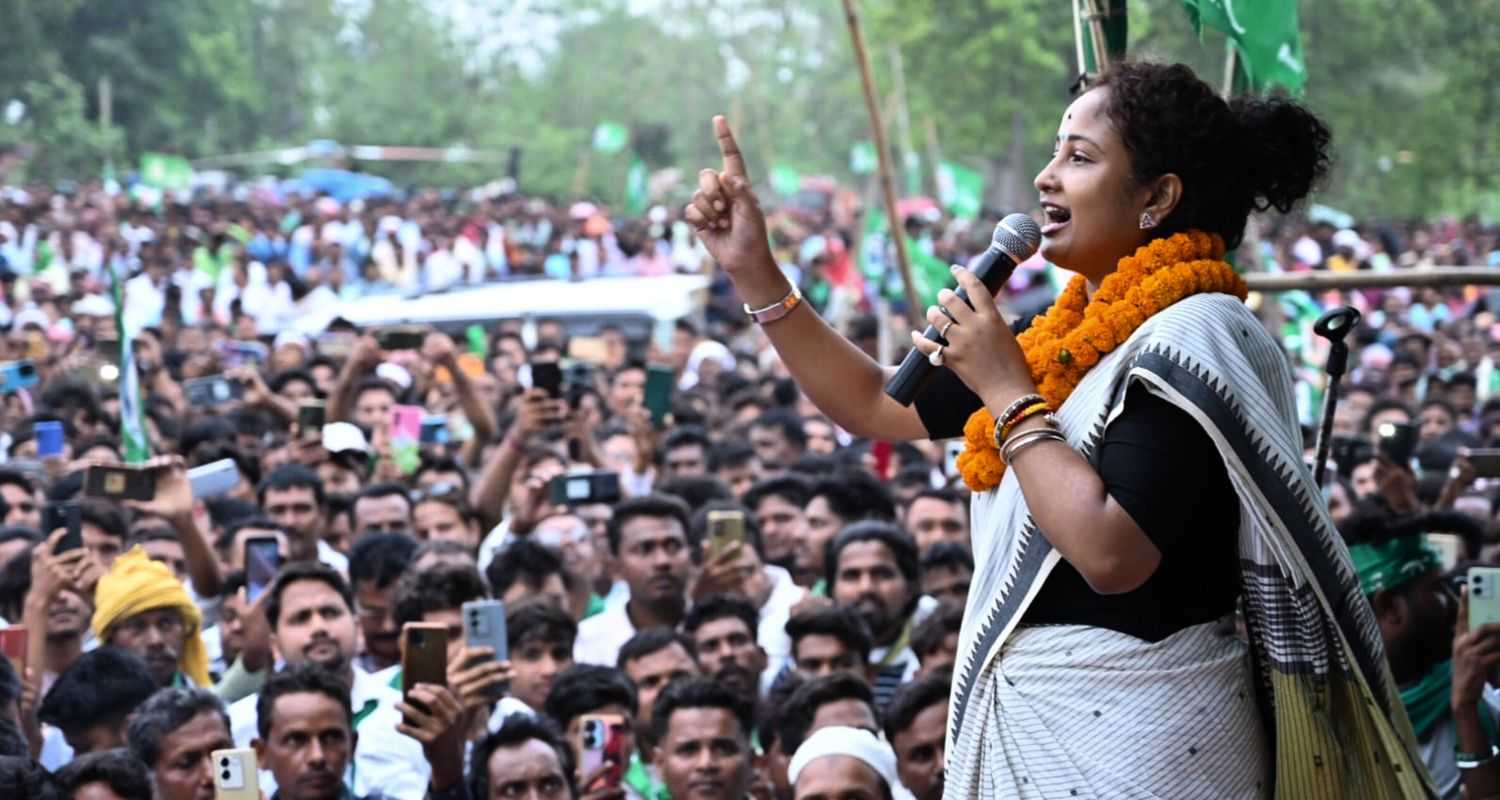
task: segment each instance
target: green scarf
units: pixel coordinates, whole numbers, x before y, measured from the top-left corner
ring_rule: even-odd
[[[1350,546],[1350,553],[1364,593],[1370,595],[1383,590],[1395,589],[1440,566],[1438,555],[1426,542],[1425,536],[1420,533],[1407,536],[1397,537],[1380,544],[1355,544]]]
[[[1453,667],[1449,660],[1436,665],[1417,682],[1400,690],[1401,701],[1407,712],[1418,740],[1428,739],[1436,725],[1450,714],[1450,703]]]

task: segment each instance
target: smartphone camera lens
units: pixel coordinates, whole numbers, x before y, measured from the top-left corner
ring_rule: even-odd
[[[420,631],[414,631],[411,635],[410,640],[413,646],[418,647],[422,647],[425,642],[425,634]]]
[[[221,757],[220,763],[221,767],[226,769],[230,766],[230,761],[228,757]]]
[[[226,768],[221,774],[221,779],[225,781],[229,781],[231,774]]]

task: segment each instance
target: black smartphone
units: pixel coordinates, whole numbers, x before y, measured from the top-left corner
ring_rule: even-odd
[[[549,482],[549,501],[556,505],[579,505],[599,503],[614,504],[621,499],[619,473],[599,471],[595,472],[559,475]]]
[[[156,484],[156,476],[153,470],[146,467],[122,465],[96,465],[88,466],[85,476],[83,491],[85,496],[115,500],[129,499],[134,500],[149,501],[155,496]]]
[[[1415,450],[1417,442],[1417,427],[1411,423],[1382,423],[1378,429],[1378,445],[1380,452],[1396,463],[1404,466],[1409,463]]]
[[[81,505],[75,502],[62,502],[60,503],[48,503],[43,506],[41,525],[44,536],[49,536],[58,529],[65,529],[65,535],[59,539],[54,549],[54,555],[81,548],[83,544],[81,533]]]
[[[374,335],[377,342],[382,349],[387,351],[402,350],[420,350],[425,342],[428,331],[420,327],[401,326],[378,330]]]
[[[280,542],[276,537],[266,536],[249,537],[244,542],[244,565],[246,581],[247,602],[254,603],[271,586],[281,565]]]
[[[297,422],[300,438],[307,440],[320,440],[326,417],[326,406],[324,402],[318,401],[309,401],[299,405]]]
[[[557,361],[545,361],[543,362],[530,362],[531,383],[533,387],[545,390],[551,398],[557,399],[561,397],[562,385],[562,371]]]
[[[644,393],[644,405],[650,411],[653,423],[658,428],[663,427],[670,409],[676,380],[675,372],[669,367],[658,365],[648,365]]]
[[[204,407],[242,400],[245,392],[245,386],[241,383],[219,375],[185,381],[182,386],[187,401],[191,406]]]

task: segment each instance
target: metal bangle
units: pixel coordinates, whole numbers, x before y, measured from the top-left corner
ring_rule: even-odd
[[[1455,753],[1455,766],[1461,770],[1470,770],[1490,765],[1500,759],[1500,746],[1492,746],[1491,752],[1487,757],[1459,751]]]
[[[1038,402],[1046,402],[1044,398],[1040,395],[1035,393],[1030,393],[1022,396],[1011,403],[1006,408],[996,419],[997,427],[1002,427],[1016,414],[1025,407]]]
[[[1015,439],[1007,442],[1001,454],[1005,463],[1010,465],[1021,452],[1035,444],[1050,440],[1066,444],[1066,438],[1060,431],[1050,428],[1039,428],[1033,430],[1029,430],[1017,435]]]

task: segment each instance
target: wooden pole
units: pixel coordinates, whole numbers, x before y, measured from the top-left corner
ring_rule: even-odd
[[[1250,290],[1260,292],[1317,291],[1399,287],[1438,287],[1472,285],[1500,285],[1500,271],[1492,267],[1470,266],[1456,266],[1418,269],[1399,269],[1387,272],[1335,272],[1323,271],[1292,273],[1252,273],[1244,276]]]
[[[897,194],[889,162],[889,153],[880,111],[876,100],[872,74],[853,0],[842,0],[856,61],[859,68],[863,92],[871,122],[872,136],[877,154],[878,166],[890,232],[906,294],[908,319],[916,329],[924,328],[924,320],[912,279],[902,221],[898,213]]]
[[[1226,37],[1226,53],[1222,94],[1226,100],[1232,96],[1234,79],[1238,61],[1237,50],[1233,40]]]
[[[907,165],[906,160],[915,154],[910,112],[907,102],[904,75],[904,64],[899,46],[892,45],[889,49],[891,59],[897,128],[902,148],[901,176],[904,180],[907,176]]]
[[[1095,60],[1096,72],[1102,74],[1110,64],[1110,58],[1103,23],[1105,12],[1100,0],[1086,0],[1088,10],[1087,17]]]

